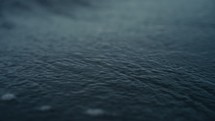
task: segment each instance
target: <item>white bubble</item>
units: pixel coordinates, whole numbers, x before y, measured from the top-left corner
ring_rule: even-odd
[[[6,101],[14,100],[16,97],[16,95],[11,93],[7,93],[1,96],[1,100]]]
[[[48,105],[44,105],[38,108],[40,109],[38,110],[43,111],[48,111],[52,109],[52,107]]]
[[[87,114],[91,116],[99,116],[105,114],[105,111],[101,109],[88,109],[86,110],[86,114]]]

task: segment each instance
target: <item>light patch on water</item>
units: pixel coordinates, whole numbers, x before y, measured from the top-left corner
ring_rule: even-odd
[[[100,116],[105,114],[105,111],[102,109],[87,109],[85,113],[91,116]]]
[[[6,101],[10,101],[15,99],[16,97],[16,95],[11,93],[7,93],[1,96],[1,100]]]
[[[48,105],[44,105],[38,108],[40,111],[48,111],[52,109],[52,106]]]

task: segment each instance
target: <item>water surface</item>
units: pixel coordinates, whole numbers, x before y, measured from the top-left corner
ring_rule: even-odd
[[[215,18],[214,14],[215,8],[215,2],[211,0],[91,0],[30,0],[26,1],[22,0],[0,0],[0,117],[0,121],[90,121],[211,121],[215,120]]]

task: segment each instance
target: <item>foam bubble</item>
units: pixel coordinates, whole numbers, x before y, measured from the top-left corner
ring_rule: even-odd
[[[1,100],[6,101],[14,100],[16,97],[16,95],[11,93],[7,93],[1,96]]]
[[[85,113],[91,116],[97,116],[104,115],[105,111],[101,109],[87,109]]]
[[[48,111],[52,109],[52,107],[48,105],[44,105],[38,108],[40,109],[38,110],[43,111]]]

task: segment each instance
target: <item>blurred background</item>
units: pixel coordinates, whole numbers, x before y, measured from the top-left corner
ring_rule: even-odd
[[[215,0],[0,0],[0,121],[215,121],[215,116],[215,8]]]

